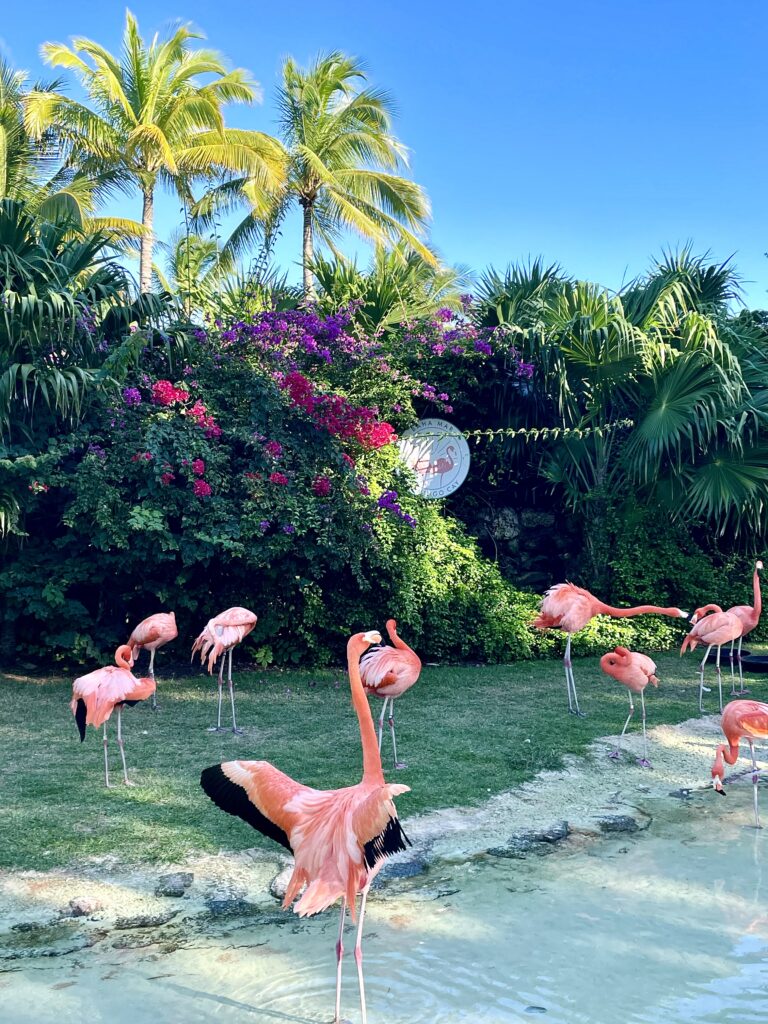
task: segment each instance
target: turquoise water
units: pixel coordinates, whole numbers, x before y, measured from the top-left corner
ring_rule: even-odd
[[[559,1024],[655,1024],[768,1021],[768,900],[763,878],[768,832],[752,829],[750,786],[733,786],[727,801],[708,793],[689,802],[666,801],[646,832],[587,842],[576,837],[548,856],[520,860],[487,858],[468,864],[437,868],[417,878],[391,883],[371,897],[365,931],[369,1024],[509,1024],[537,1019]],[[82,1020],[119,1024],[328,1022],[332,1019],[337,913],[331,912],[306,922],[286,914],[279,926],[235,921],[202,935],[190,932],[185,946],[166,953],[156,946],[134,949],[110,948],[115,932],[98,946],[61,959],[11,962],[12,972],[0,974],[0,1019],[11,1024],[66,1024]],[[354,960],[346,957],[342,1015],[356,1024],[360,1019]],[[355,935],[349,930],[344,941],[350,955]]]

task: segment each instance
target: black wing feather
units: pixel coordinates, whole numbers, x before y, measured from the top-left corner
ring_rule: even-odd
[[[390,817],[385,829],[378,835],[364,845],[364,854],[366,863],[369,868],[373,868],[377,862],[393,854],[404,851],[407,847],[412,845],[404,831],[397,817]]]
[[[239,817],[261,833],[293,852],[287,834],[266,816],[251,802],[245,790],[226,776],[221,765],[215,765],[202,770],[200,781],[201,787],[213,802],[226,813]]]
[[[75,713],[75,720],[79,733],[81,742],[85,740],[87,710],[86,705],[83,699],[79,698],[77,702]]]

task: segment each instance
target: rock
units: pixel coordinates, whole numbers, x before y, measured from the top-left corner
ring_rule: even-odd
[[[69,901],[69,910],[62,913],[66,916],[75,917],[88,917],[104,909],[104,905],[97,899],[90,897],[77,897]]]
[[[687,788],[682,788],[669,792],[669,794],[671,797],[683,800],[687,800],[691,798],[692,794],[691,789]]]
[[[293,864],[288,864],[273,878],[270,884],[269,891],[274,898],[281,901],[284,899],[288,883],[291,877],[294,868]]]
[[[251,915],[258,912],[259,908],[254,904],[238,896],[217,895],[206,899],[206,906],[210,914],[215,917],[230,916],[240,916]]]
[[[118,918],[115,923],[115,929],[125,929],[159,927],[165,925],[179,913],[176,909],[158,914],[149,914],[137,915],[132,917]]]
[[[194,874],[191,872],[177,872],[161,876],[158,881],[155,891],[155,895],[161,897],[169,897],[178,898],[183,897],[186,891],[192,884],[194,880]]]
[[[639,825],[636,819],[628,815],[607,815],[598,819],[597,822],[602,832],[607,833],[635,832],[639,829]]]
[[[506,846],[490,848],[486,851],[489,855],[510,858],[522,858],[528,853],[544,854],[550,852],[548,847],[565,839],[570,833],[570,828],[567,821],[561,820],[545,828],[520,830],[511,836]]]
[[[422,857],[418,855],[414,855],[404,858],[397,858],[388,860],[377,876],[377,880],[385,880],[409,878],[417,876],[427,871],[428,867],[428,862]]]

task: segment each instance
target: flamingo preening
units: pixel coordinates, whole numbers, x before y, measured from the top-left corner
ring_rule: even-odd
[[[228,673],[227,678],[232,714],[232,729],[234,733],[243,732],[237,728],[235,711],[234,690],[232,676],[232,650],[238,644],[254,629],[258,617],[247,609],[240,607],[233,607],[210,619],[192,646],[192,657],[199,650],[202,664],[208,656],[208,669],[211,674],[214,666],[220,655],[225,655],[221,660],[218,676],[218,702],[217,723],[215,727],[211,727],[208,731],[221,731],[221,715],[224,663],[228,653]]]
[[[656,665],[650,657],[641,653],[629,651],[626,647],[617,646],[614,651],[606,654],[599,660],[602,671],[616,680],[627,688],[629,697],[630,711],[618,740],[617,749],[609,755],[618,760],[621,754],[621,741],[634,714],[633,692],[640,695],[642,712],[643,747],[643,757],[637,761],[643,767],[651,767],[647,754],[646,714],[644,700],[644,691],[649,682],[657,688],[659,680],[656,675]]]
[[[564,631],[568,637],[564,657],[564,663],[570,713],[582,716],[578,703],[570,653],[572,635],[580,631],[596,616],[601,614],[613,617],[632,617],[644,614],[659,614],[672,617],[688,618],[687,613],[677,608],[667,608],[650,605],[644,605],[628,608],[616,608],[603,603],[587,590],[566,582],[555,585],[547,591],[542,601],[539,613],[531,625],[540,629],[558,628]]]
[[[134,663],[137,659],[138,652],[144,649],[150,651],[149,675],[154,681],[154,659],[156,650],[178,637],[178,631],[175,618],[175,612],[169,613],[158,613],[151,615],[140,622],[131,633],[127,644],[131,650]],[[151,706],[153,710],[157,710],[156,690],[152,692]]]
[[[748,692],[743,685],[742,647],[743,637],[753,630],[759,624],[762,606],[759,573],[763,568],[763,562],[759,560],[755,562],[753,577],[753,606],[747,605],[738,605],[727,609],[727,613],[736,615],[742,623],[742,631],[738,638],[738,647],[736,658],[738,665],[740,684],[740,691],[735,690],[734,661],[734,640],[731,641],[729,658],[731,667],[732,687],[731,695],[740,695]]]
[[[681,656],[689,647],[692,651],[700,644],[706,644],[707,648],[700,667],[699,696],[699,710],[703,712],[704,674],[705,666],[712,646],[717,646],[716,668],[719,694],[719,711],[723,710],[721,664],[721,649],[724,644],[731,642],[741,636],[742,623],[738,616],[729,612],[724,612],[717,604],[708,604],[696,610],[691,618],[693,627],[681,645]]]
[[[122,708],[126,705],[132,706],[150,696],[156,690],[153,677],[137,678],[130,672],[133,662],[131,649],[126,645],[121,645],[115,652],[116,665],[103,667],[75,680],[73,684],[73,697],[70,705],[78,728],[81,742],[85,739],[86,726],[91,725],[95,728],[104,727],[103,744],[105,764],[105,784],[110,788],[107,745],[107,721],[117,708],[117,741],[122,761],[125,785],[135,785],[128,779],[121,725]]]
[[[414,651],[398,636],[396,620],[391,619],[386,622],[386,629],[393,646],[383,646],[370,648],[362,657],[360,667],[362,683],[366,693],[384,699],[384,703],[378,723],[378,747],[381,752],[383,728],[388,702],[390,709],[388,720],[392,739],[394,766],[398,770],[408,766],[398,760],[395,733],[394,710],[394,701],[415,684],[419,677],[422,663]]]
[[[724,761],[730,765],[734,765],[738,759],[740,739],[746,738],[750,749],[753,772],[752,776],[755,823],[756,828],[760,828],[758,797],[758,787],[759,777],[754,750],[754,739],[768,737],[768,704],[750,700],[738,700],[728,703],[723,712],[721,726],[728,745],[720,744],[717,749],[711,772],[715,790],[725,795],[723,787],[724,771]]]
[[[409,791],[409,786],[385,783],[372,716],[360,676],[359,659],[370,644],[381,642],[381,635],[374,631],[352,635],[346,648],[352,701],[359,723],[363,756],[363,779],[354,786],[335,790],[318,790],[300,784],[266,761],[232,761],[206,768],[201,775],[201,787],[222,810],[241,818],[294,853],[295,864],[282,906],[286,909],[306,886],[293,911],[303,917],[325,910],[341,898],[340,924],[336,948],[337,964],[334,1024],[339,1024],[344,923],[348,905],[354,923],[357,892],[362,893],[355,948],[363,1024],[367,1022],[363,970],[362,937],[366,903],[370,885],[387,856],[405,849],[408,842],[397,817],[393,797]]]

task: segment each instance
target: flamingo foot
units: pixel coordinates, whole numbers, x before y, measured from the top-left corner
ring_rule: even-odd
[[[738,691],[736,691],[736,695],[739,696],[745,695],[751,693],[750,689],[746,688],[743,688]]]
[[[240,735],[244,734],[244,729],[243,729],[239,727],[233,727],[231,730],[233,734]]]
[[[206,731],[210,733],[215,733],[227,731],[224,727],[216,726],[208,727]]]
[[[621,752],[618,749],[611,751],[608,755],[609,758],[617,761],[620,760]]]
[[[710,687],[702,686],[702,692],[708,693],[712,692]]]
[[[124,779],[124,785],[128,786],[129,787],[136,787],[137,783],[129,779]]]
[[[394,769],[397,770],[407,769],[408,766],[407,763],[401,762],[402,761],[398,761],[394,763]]]
[[[571,714],[576,717],[583,718],[587,717],[586,713],[583,712],[570,707],[568,710],[570,715]]]
[[[638,758],[637,761],[638,766],[645,768],[652,768],[652,764],[648,759],[644,758]]]

